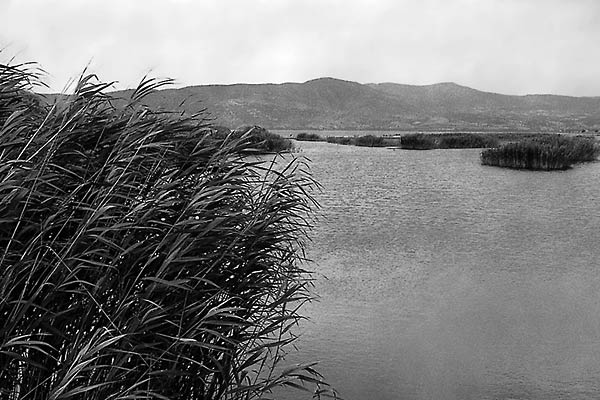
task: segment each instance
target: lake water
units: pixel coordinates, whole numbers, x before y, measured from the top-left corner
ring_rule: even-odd
[[[299,360],[321,360],[319,369],[346,400],[448,399],[600,399],[600,163],[585,164],[563,172],[528,172],[480,166],[478,150],[408,151],[333,145],[324,143],[299,143],[303,154],[311,159],[313,175],[324,187],[319,195],[323,217],[314,231],[307,255],[315,261],[309,267],[316,272],[315,290],[321,300],[307,306],[303,313],[312,319],[300,326]]]

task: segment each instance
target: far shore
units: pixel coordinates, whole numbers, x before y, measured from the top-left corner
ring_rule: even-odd
[[[277,134],[284,138],[294,139],[300,142],[325,142],[333,144],[366,147],[379,147],[398,148],[410,150],[418,150],[472,148],[495,148],[511,143],[515,143],[530,140],[543,140],[556,136],[571,137],[584,136],[598,140],[600,136],[596,133],[582,132],[475,132],[468,131],[462,132],[422,132],[416,133],[410,132],[368,131],[313,131],[300,130],[296,131],[279,131]]]
[[[412,130],[331,130],[305,129],[268,129],[272,132],[286,138],[295,138],[299,133],[316,134],[326,139],[328,137],[352,137],[369,135],[387,137],[398,137],[410,134],[458,134],[463,133],[489,135],[496,135],[501,140],[511,139],[513,138],[517,139],[525,137],[530,137],[549,134],[564,134],[600,136],[599,130],[595,129],[572,129],[552,131],[514,130],[516,129],[496,130],[434,130],[430,131]]]

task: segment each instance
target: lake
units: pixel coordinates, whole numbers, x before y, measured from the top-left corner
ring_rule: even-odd
[[[316,273],[315,291],[321,298],[303,309],[310,320],[300,325],[299,353],[289,360],[320,360],[319,369],[346,400],[437,399],[593,399],[600,398],[600,197],[600,163],[583,164],[567,171],[551,172],[520,171],[480,166],[478,149],[411,151],[302,142],[297,144],[311,161],[312,174],[324,187],[317,197],[322,206],[321,219],[314,231],[306,255],[315,262],[307,267]]]

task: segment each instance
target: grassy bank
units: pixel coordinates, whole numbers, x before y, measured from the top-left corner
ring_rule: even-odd
[[[144,79],[123,107],[115,108],[104,83],[96,82],[94,76],[82,76],[72,96],[65,96],[52,105],[41,104],[32,92],[38,77],[25,66],[0,66],[0,290],[0,399],[63,399],[86,400],[125,399],[253,399],[266,397],[274,387],[311,385],[318,390],[326,387],[310,364],[283,368],[282,357],[296,339],[290,329],[302,318],[298,308],[309,299],[310,275],[300,267],[315,204],[310,195],[316,184],[305,171],[304,162],[297,158],[284,168],[272,168],[272,164],[244,155],[256,149],[255,129],[219,138],[203,113],[185,117],[180,113],[155,112],[140,105],[140,99],[165,83]]]
[[[521,169],[540,170],[564,170],[576,163],[596,160],[600,152],[600,148],[594,138],[581,136],[573,137],[558,135],[546,135],[513,143],[508,143],[496,148],[483,151],[481,155],[481,163],[486,165]]]

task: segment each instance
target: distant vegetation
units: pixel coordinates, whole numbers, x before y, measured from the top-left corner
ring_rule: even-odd
[[[425,150],[434,149],[437,147],[435,138],[431,135],[427,134],[409,134],[401,137],[400,147],[404,149],[419,150]]]
[[[245,155],[258,147],[272,152],[287,147],[265,130],[255,126],[232,132],[211,125],[204,114],[163,113],[140,105],[140,100],[165,82],[145,79],[128,98],[126,106],[117,108],[105,90],[109,85],[97,82],[93,75],[81,77],[73,95],[60,97],[50,105],[42,104],[31,94],[38,77],[25,66],[0,65],[0,309],[0,399],[89,400],[122,399],[247,400],[272,397],[273,387],[316,388],[315,398],[327,388],[311,364],[283,366],[284,355],[296,339],[291,329],[302,319],[298,308],[310,299],[310,275],[301,267],[315,203],[310,193],[318,186],[306,171],[303,159],[295,158],[281,168]]]
[[[439,148],[490,148],[497,147],[499,143],[498,139],[492,135],[468,133],[460,133],[458,134],[447,134],[440,136],[440,141]]]
[[[392,146],[397,142],[392,139],[379,136],[371,135],[363,135],[365,136],[347,137],[332,137],[334,136],[327,137],[327,142],[330,143],[345,145],[351,145],[365,147],[385,147]]]
[[[353,143],[357,146],[368,147],[378,147],[387,146],[386,141],[383,137],[379,136],[370,135],[366,135],[364,136],[360,136],[355,138],[355,143]]]
[[[330,136],[325,139],[329,143],[343,145],[354,145],[355,141],[354,137],[345,136],[343,137]]]
[[[352,137],[328,137],[326,142],[345,145],[351,145],[367,147],[400,147],[404,149],[415,149],[417,150],[451,148],[485,148],[498,146],[498,139],[491,135],[467,133],[450,133],[446,134],[407,134],[400,137],[392,137],[368,135]]]
[[[447,134],[409,134],[401,137],[401,147],[404,149],[415,149],[419,150],[432,149],[474,148],[489,148],[498,146],[499,143],[497,138],[491,135],[468,133],[449,133]]]
[[[254,126],[247,126],[236,129],[232,131],[225,127],[218,126],[213,129],[213,137],[220,139],[224,139],[230,135],[232,139],[239,139],[246,136],[250,143],[249,148],[245,151],[249,152],[260,153],[271,153],[288,152],[293,150],[293,142],[289,139],[284,138],[277,134],[272,133],[264,128],[256,125]]]
[[[571,137],[560,135],[546,135],[514,143],[508,143],[496,148],[483,151],[481,155],[481,162],[485,165],[522,169],[539,170],[561,170],[569,168],[576,163],[596,160],[600,152],[598,144],[594,138],[581,136]]]
[[[327,139],[325,139],[319,135],[314,133],[306,133],[305,132],[297,134],[295,139],[299,141],[324,141]]]
[[[444,149],[475,148],[485,148],[481,155],[481,160],[484,165],[490,165],[513,168],[542,170],[565,169],[578,162],[592,161],[596,159],[600,153],[600,147],[593,136],[567,136],[555,134],[525,133],[518,133],[512,132],[483,134],[467,132],[463,133],[427,133],[407,134],[400,136],[379,136],[371,135],[338,137],[334,136],[327,137],[327,143],[368,147],[396,147],[413,150]],[[299,134],[300,137],[313,139],[320,136],[314,134]]]

